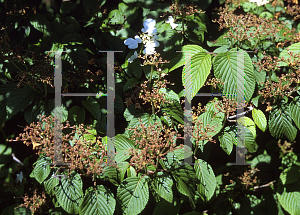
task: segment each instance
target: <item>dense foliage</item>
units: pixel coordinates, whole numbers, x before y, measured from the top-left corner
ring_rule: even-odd
[[[300,7],[297,0],[249,0],[94,0],[59,1],[54,0],[0,0],[0,83],[0,123],[1,127],[0,160],[0,207],[3,215],[10,214],[130,214],[171,214],[197,215],[202,214],[228,215],[233,214],[300,214],[300,149],[299,145],[300,113]],[[102,51],[122,51],[114,53],[115,97],[114,101],[115,127],[114,145],[116,150],[113,163],[109,162],[107,128],[107,53]],[[98,96],[62,96],[62,106],[54,107],[55,89],[54,85],[55,51],[62,51],[62,93],[96,93]],[[54,127],[58,116],[61,121],[62,137],[61,154],[66,165],[55,165]],[[245,165],[235,164],[238,153],[245,153]],[[244,104],[238,103],[236,94],[244,95]],[[187,101],[192,104],[192,110],[185,110]],[[192,148],[185,144],[187,139],[192,143]],[[245,111],[241,114],[236,114],[237,109]],[[192,163],[185,162],[192,157]]]

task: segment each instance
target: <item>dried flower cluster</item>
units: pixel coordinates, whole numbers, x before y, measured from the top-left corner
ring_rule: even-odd
[[[184,138],[186,138],[191,135],[195,142],[195,143],[197,146],[202,145],[205,140],[216,143],[216,141],[212,139],[213,134],[207,134],[214,132],[215,127],[217,127],[217,125],[210,126],[208,123],[206,126],[203,126],[203,121],[201,120],[197,120],[197,116],[196,118],[193,118],[192,122],[193,120],[194,125],[192,126],[188,123],[184,126],[180,124],[179,125],[178,127],[184,129]],[[212,119],[216,116],[216,112],[215,114],[212,118]]]
[[[241,182],[245,187],[245,189],[248,189],[249,186],[252,187],[256,184],[257,184],[258,180],[257,182],[257,176],[254,176],[257,171],[261,171],[258,169],[253,167],[250,169],[245,171],[243,175],[239,177],[238,177],[241,181]]]
[[[293,147],[291,147],[293,143],[291,143],[286,140],[285,139],[284,143],[281,144],[281,141],[283,140],[279,139],[277,144],[279,148],[281,153],[280,154],[279,158],[281,158],[285,155],[293,152]]]
[[[18,71],[16,78],[16,80],[19,80],[18,87],[28,84],[33,85],[31,86],[36,87],[36,82],[38,81],[45,82],[52,86],[53,76],[54,76],[53,72],[53,68],[51,65],[51,60],[46,56],[42,54],[35,54],[26,50],[21,47],[16,45],[13,49],[9,44],[10,39],[8,36],[1,33],[0,50],[0,61],[2,62],[6,61],[13,64]],[[28,67],[29,64],[29,69]]]
[[[86,170],[86,174],[90,175],[95,173],[99,175],[104,167],[106,157],[106,153],[105,144],[101,143],[98,137],[96,141],[92,142],[91,140],[88,140],[83,137],[84,134],[90,134],[87,130],[91,128],[84,129],[83,125],[78,126],[77,128],[71,127],[67,120],[66,126],[61,125],[61,130],[69,128],[72,129],[71,133],[67,134],[62,133],[62,144],[61,148],[63,159],[63,161],[69,165],[68,168],[70,172],[77,169]],[[38,154],[44,154],[48,157],[50,157],[53,161],[55,153],[54,136],[53,128],[54,126],[54,117],[50,116],[48,117],[42,116],[42,122],[32,123],[24,129],[24,132],[20,134],[15,140],[7,140],[10,141],[23,141],[28,147],[31,143],[33,145],[33,149],[38,149]],[[80,138],[73,138],[76,132]],[[74,146],[70,146],[70,141],[74,141]]]
[[[284,3],[280,0],[273,0],[271,4],[271,6],[275,8],[277,6],[279,6],[284,7]]]
[[[249,0],[226,0],[225,4],[228,4],[226,5],[231,4],[238,6],[239,6],[243,3],[245,2],[249,2]]]
[[[268,19],[261,17],[257,17],[256,15],[248,13],[246,14],[235,15],[233,10],[227,6],[218,14],[220,15],[219,20],[215,20],[212,22],[217,22],[220,26],[219,30],[225,28],[229,28],[228,33],[223,37],[233,39],[236,41],[242,41],[247,40],[251,41],[255,38],[257,38],[256,43],[252,48],[255,49],[259,41],[259,40],[270,39],[273,41],[275,41],[277,34],[282,30],[288,33],[292,33],[295,31],[288,29],[284,22],[280,22],[275,19]]]
[[[295,21],[299,19],[300,19],[300,5],[299,7],[298,2],[296,3],[297,2],[292,2],[296,4],[292,6],[290,5],[291,1],[291,0],[286,1],[288,2],[288,4],[285,11],[287,15],[288,14],[292,16],[294,16],[293,19],[293,21]]]
[[[192,15],[196,13],[205,13],[204,11],[200,10],[197,9],[197,6],[194,6],[192,3],[190,6],[184,5],[180,5],[177,3],[173,4],[169,7],[170,12],[171,11],[172,11],[169,15],[177,17],[180,16],[184,17]],[[163,17],[168,14],[166,13],[164,13],[162,17]]]
[[[137,171],[145,170],[146,174],[150,174],[154,172],[146,168],[152,165],[158,167],[159,159],[163,159],[166,154],[170,151],[174,150],[176,146],[176,141],[180,136],[180,134],[172,129],[164,127],[156,121],[154,125],[147,125],[143,124],[142,120],[139,118],[140,124],[134,128],[126,129],[132,132],[130,139],[135,141],[135,145],[137,146],[137,149],[132,149],[134,148],[129,149],[129,155],[132,155],[130,162],[131,165],[134,166]]]
[[[165,60],[164,62],[160,56],[159,58],[160,54],[156,52],[152,55],[145,55],[143,56],[139,55],[138,57],[142,59],[144,59],[143,66],[148,65],[153,65],[157,68],[159,68],[159,64],[169,63],[169,61]],[[149,56],[149,60],[148,58]]]
[[[44,191],[40,194],[37,194],[37,190],[36,188],[33,192],[33,196],[31,197],[29,197],[25,192],[25,196],[23,197],[24,203],[16,207],[17,208],[23,207],[30,208],[32,214],[35,214],[40,207],[44,204],[46,203],[46,195]],[[38,212],[37,214],[39,214]]]
[[[271,81],[270,76],[269,78],[265,83],[261,82],[262,85],[264,85],[264,89],[258,91],[259,94],[263,96],[265,100],[277,96],[283,97],[286,96],[293,98],[291,94],[296,91],[296,88],[291,86],[295,83],[299,84],[300,80],[300,66],[299,68],[300,63],[299,54],[295,54],[290,52],[287,52],[290,54],[290,58],[288,59],[281,58],[268,56],[269,55],[265,55],[263,59],[256,63],[257,67],[261,70],[265,70],[265,71],[269,72],[269,76],[271,75],[270,71],[274,71],[279,68],[277,67],[280,62],[282,62],[287,63],[289,67],[291,67],[290,71],[294,71],[286,74],[281,74],[281,78],[280,76],[278,83],[274,82]]]
[[[4,34],[5,27],[0,26],[3,28],[0,32],[0,61],[3,62],[5,61],[12,64],[18,71],[18,73],[13,81],[19,81],[18,86],[19,87],[29,84],[32,88],[37,88],[37,82],[41,82],[49,85],[54,88],[54,75],[53,71],[54,69],[52,65],[54,59],[48,55],[42,54],[36,54],[33,52],[25,50],[21,47],[17,45],[12,48],[9,44],[10,39],[8,35]],[[81,72],[75,71],[71,71],[65,68],[63,76],[67,81],[72,88],[77,87],[89,81],[93,81],[98,77],[97,72],[93,72],[89,70],[84,70],[76,63],[74,63],[74,67]]]
[[[266,54],[266,52],[263,52],[264,57],[257,62],[252,62],[255,64],[258,69],[258,71],[265,71],[269,72],[270,71],[274,71],[279,69],[279,63],[284,61],[284,58],[279,59],[279,57],[275,56],[272,57],[272,56]]]
[[[149,102],[153,108],[158,109],[160,109],[160,105],[164,105],[164,103],[172,103],[166,99],[165,96],[166,94],[162,92],[160,92],[160,89],[165,88],[167,84],[170,84],[170,82],[164,79],[164,80],[161,81],[157,80],[154,81],[154,85],[150,90],[147,84],[150,81],[146,81],[142,84],[141,85],[141,89],[139,97],[141,99],[144,101],[143,105]]]
[[[212,85],[216,90],[217,86],[217,85],[221,84],[224,85],[224,81],[223,83],[222,80],[214,77],[215,78],[209,78],[203,86]]]

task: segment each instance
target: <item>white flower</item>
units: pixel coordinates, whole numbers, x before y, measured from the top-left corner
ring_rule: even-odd
[[[174,29],[179,25],[174,23],[174,18],[171,16],[169,16],[168,18],[168,22],[167,20],[166,23],[170,23],[172,29]]]
[[[156,22],[155,20],[151,19],[146,19],[143,24],[144,28],[140,29],[143,33],[143,35],[141,35],[141,39],[139,36],[135,36],[135,39],[129,38],[124,41],[124,44],[129,46],[127,47],[131,49],[135,49],[138,47],[138,43],[142,43],[141,42],[145,45],[144,53],[150,55],[155,53],[155,47],[159,47],[159,42],[158,42],[154,39],[158,39],[157,33],[157,29],[155,28]],[[136,52],[128,59],[129,64],[130,63],[132,63],[137,57],[138,56]]]
[[[134,55],[131,56],[128,60],[129,63],[132,63],[138,56],[137,50],[136,52],[135,50]]]
[[[22,184],[23,174],[21,170],[20,174],[17,174],[17,180],[16,178],[17,182],[21,182]]]
[[[155,47],[150,45],[148,46],[143,50],[145,54],[150,55],[151,55],[155,53]]]
[[[148,40],[143,41],[145,45],[144,53],[150,55],[155,53],[155,47],[159,47],[159,45],[160,45],[158,41],[154,40],[158,38],[158,36],[155,36],[153,37]]]
[[[155,28],[156,22],[156,21],[150,18],[150,19],[145,20],[143,24],[144,28],[143,28],[140,30],[144,33],[148,33],[148,35],[153,35],[157,34],[157,29]]]
[[[269,3],[269,0],[251,0],[248,2],[257,3],[258,6],[261,6],[266,4]]]
[[[138,47],[138,43],[140,43],[143,41],[138,37],[140,36],[135,36],[135,39],[129,38],[124,41],[124,44],[129,46],[127,47],[131,49],[136,49]]]

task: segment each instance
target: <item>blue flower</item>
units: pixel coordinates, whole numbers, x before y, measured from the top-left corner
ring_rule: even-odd
[[[156,21],[152,19],[148,19],[146,20],[145,20],[143,24],[144,28],[143,28],[140,30],[144,33],[149,33],[147,34],[152,36],[156,34],[157,34],[157,29],[155,28],[156,22]]]
[[[135,39],[129,38],[124,41],[124,44],[129,46],[127,47],[130,49],[136,49],[138,47],[138,43],[140,43],[143,41],[138,37],[140,36],[135,36]]]
[[[137,50],[136,52],[135,50],[134,55],[131,56],[128,60],[129,63],[132,63],[138,56]]]
[[[18,182],[22,183],[23,175],[22,170],[19,175],[18,173],[17,176],[17,180],[16,178],[17,182]]]

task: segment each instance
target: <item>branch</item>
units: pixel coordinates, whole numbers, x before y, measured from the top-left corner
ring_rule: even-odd
[[[232,122],[236,122],[236,119],[234,120],[230,120],[233,119],[238,117],[236,116],[242,116],[246,114],[254,109],[251,105],[250,107],[248,107],[249,110],[243,112],[232,116],[227,117],[227,121]]]

